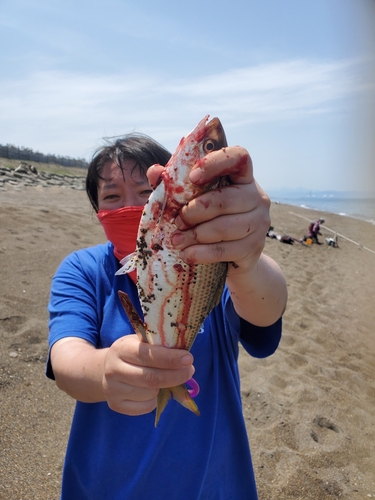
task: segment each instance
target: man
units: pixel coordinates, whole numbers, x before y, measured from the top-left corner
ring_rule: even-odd
[[[199,263],[224,261],[237,263],[230,267],[220,303],[206,319],[190,352],[139,342],[123,310],[117,295],[119,289],[126,291],[140,313],[136,287],[129,275],[115,276],[121,258],[133,250],[142,210],[162,170],[161,165],[148,168],[155,163],[165,165],[171,155],[149,137],[132,134],[99,151],[90,164],[86,183],[88,196],[109,239],[108,244],[74,252],[63,261],[52,282],[50,305],[50,353],[46,375],[55,379],[58,387],[77,400],[63,473],[62,500],[136,499],[151,498],[157,500],[226,499],[251,500],[257,497],[249,447],[242,412],[237,361],[239,341],[252,356],[265,357],[276,351],[281,335],[281,315],[285,309],[287,296],[285,280],[277,264],[262,253],[266,233],[269,226],[269,199],[253,179],[251,158],[245,149],[235,146],[210,153],[190,173],[191,182],[204,184],[229,171],[232,184],[201,195],[183,208],[176,218],[176,231],[171,240],[184,261]],[[202,391],[196,398],[201,414],[199,418],[173,401],[169,403],[156,430],[153,416],[159,389],[186,383],[194,373]]]
[[[321,244],[318,239],[318,235],[321,235],[320,228],[320,224],[324,224],[324,219],[319,219],[309,224],[308,233],[308,237],[310,237],[313,241],[313,243],[320,244]]]

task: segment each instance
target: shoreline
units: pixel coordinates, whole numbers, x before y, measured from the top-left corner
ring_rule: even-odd
[[[350,217],[350,218],[367,222],[372,225],[375,225],[375,215],[352,214],[345,212],[333,212],[326,209],[321,209],[307,206],[303,203],[294,204],[290,202],[293,200],[288,200],[287,202],[271,199],[271,203],[282,205],[288,205],[292,207],[296,207],[305,210],[309,210],[315,212],[320,212],[328,214],[337,215],[344,217]],[[371,201],[374,202],[375,207],[375,199],[370,198]]]

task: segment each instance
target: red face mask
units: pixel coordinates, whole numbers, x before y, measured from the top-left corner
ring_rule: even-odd
[[[128,206],[119,209],[111,210],[99,210],[97,216],[104,230],[108,240],[114,245],[114,253],[117,259],[120,260],[126,256],[134,252],[136,248],[136,242],[139,225],[144,206]],[[135,272],[133,272],[128,274],[135,282]]]

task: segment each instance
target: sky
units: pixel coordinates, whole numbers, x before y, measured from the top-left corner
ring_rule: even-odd
[[[0,144],[11,144],[41,152],[89,160],[107,138],[135,131],[148,134],[173,152],[182,137],[188,134],[205,115],[218,116],[223,124],[229,145],[241,145],[249,151],[253,161],[255,178],[265,190],[288,189],[375,191],[375,0],[191,0],[187,1],[147,0],[0,0]]]

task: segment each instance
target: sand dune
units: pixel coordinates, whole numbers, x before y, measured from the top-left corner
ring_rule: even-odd
[[[326,225],[362,245],[358,246],[340,237],[337,250],[326,245],[308,247],[297,243],[289,245],[267,238],[265,251],[279,263],[288,279],[289,305],[284,317],[284,334],[278,351],[269,359],[259,360],[240,354],[243,404],[259,490],[260,499],[360,499],[375,496],[375,366],[373,355],[375,346],[374,323],[375,318],[374,285],[375,255],[362,247],[375,250],[375,227],[368,223],[330,214],[324,214],[283,205],[272,205],[272,224],[276,232],[301,238],[308,222],[294,214],[313,219],[323,215]],[[44,365],[47,352],[47,305],[51,278],[63,257],[75,249],[105,241],[102,230],[92,213],[84,192],[61,186],[37,187],[10,185],[0,192],[1,259],[0,304],[0,499],[57,499],[64,454],[74,402],[44,377]],[[333,234],[323,228],[322,241]]]

